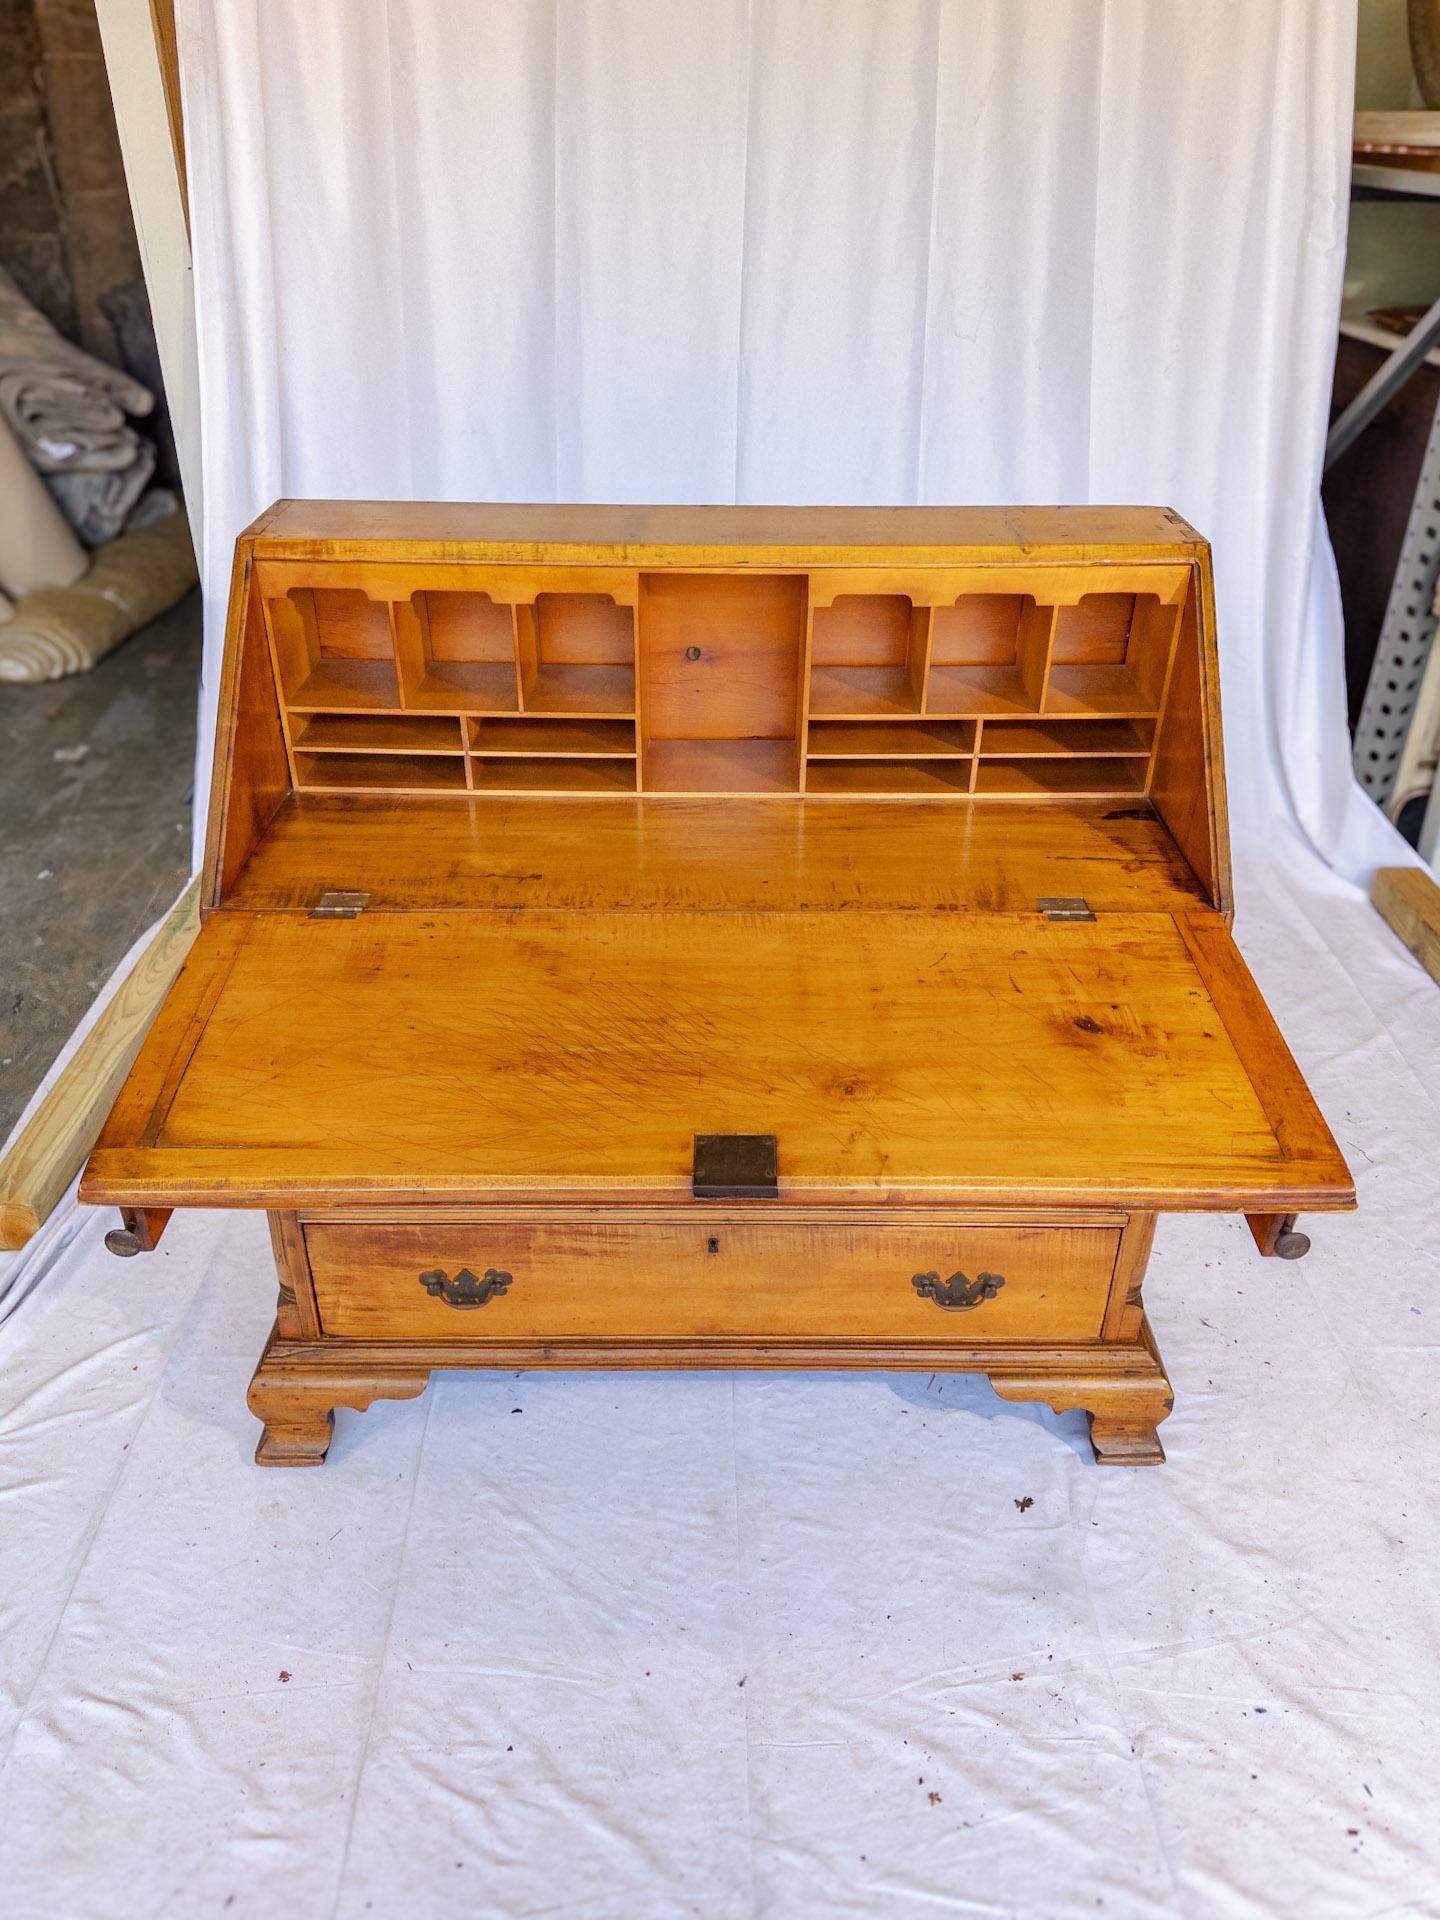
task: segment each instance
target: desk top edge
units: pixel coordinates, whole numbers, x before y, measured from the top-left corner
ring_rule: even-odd
[[[420,559],[531,562],[596,559],[643,564],[687,555],[695,565],[754,564],[757,547],[773,565],[843,564],[863,553],[864,563],[954,564],[958,548],[972,561],[1044,558],[1055,561],[1199,558],[1209,553],[1205,540],[1172,509],[1152,506],[897,507],[568,505],[402,502],[282,499],[269,506],[239,537],[258,558],[344,558],[384,551]]]

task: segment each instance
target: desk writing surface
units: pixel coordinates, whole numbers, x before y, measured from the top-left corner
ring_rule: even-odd
[[[980,815],[942,802],[822,802],[794,807],[765,799],[660,798],[613,805],[580,799],[507,800],[484,796],[419,805],[370,797],[291,794],[236,882],[228,904],[250,910],[308,910],[325,890],[364,890],[373,909],[554,908],[575,909],[658,908],[696,911],[887,910],[902,914],[1033,911],[1038,897],[1083,895],[1094,911],[1190,911],[1205,904],[1205,891],[1150,808],[1106,803],[1006,803]]]
[[[603,911],[368,911],[349,921],[225,910],[209,920],[90,1164],[86,1197],[163,1192],[170,1202],[264,1205],[551,1200],[563,1203],[688,1202],[695,1133],[775,1133],[779,1143],[780,1203],[1145,1205],[1236,1209],[1247,1203],[1345,1206],[1352,1194],[1343,1164],[1218,917],[1115,913],[1091,923],[1050,923],[1037,914]]]

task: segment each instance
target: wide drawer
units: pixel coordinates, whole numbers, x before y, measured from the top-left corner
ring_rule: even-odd
[[[1119,1240],[1116,1227],[962,1224],[796,1225],[710,1215],[644,1223],[581,1221],[308,1222],[304,1230],[322,1332],[332,1337],[464,1342],[633,1338],[959,1342],[1098,1338]]]

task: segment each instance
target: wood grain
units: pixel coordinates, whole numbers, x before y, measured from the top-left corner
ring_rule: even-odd
[[[1233,908],[1226,796],[1222,756],[1220,692],[1213,615],[1213,586],[1207,552],[1197,568],[1197,592],[1182,608],[1177,645],[1163,712],[1157,731],[1149,793],[1163,821],[1204,887],[1210,903],[1229,921]]]
[[[233,577],[223,660],[202,889],[202,913],[208,913],[227,895],[292,787],[292,776],[264,617],[247,562],[238,555]]]
[[[1109,1350],[1129,1358],[1124,1372],[1099,1372],[1080,1355],[1072,1369],[1043,1364],[1010,1372],[991,1370],[991,1388],[1004,1400],[1044,1402],[1058,1412],[1075,1409],[1090,1413],[1092,1442],[1099,1465],[1161,1465],[1166,1458],[1156,1430],[1173,1408],[1173,1393],[1147,1324],[1142,1323],[1138,1340],[1130,1348],[1119,1344]]]
[[[1283,1154],[1294,1162],[1330,1167],[1336,1180],[1338,1204],[1354,1205],[1354,1190],[1338,1148],[1272,1015],[1254,984],[1227,928],[1216,916],[1178,915],[1176,923],[1219,1019],[1235,1047],[1248,1061],[1251,1082]],[[1270,1211],[1288,1211],[1292,1208],[1277,1206]]]
[[[247,1393],[247,1404],[263,1425],[255,1456],[257,1464],[272,1466],[321,1465],[329,1448],[334,1410],[339,1405],[365,1410],[378,1398],[405,1399],[419,1395],[427,1383],[430,1369],[407,1366],[401,1358],[369,1363],[363,1369],[347,1365],[318,1344],[296,1350],[303,1356],[298,1364],[288,1364],[276,1330],[264,1351]]]
[[[304,1232],[324,1334],[345,1338],[456,1341],[629,1337],[767,1341],[780,1339],[980,1342],[1098,1337],[1119,1238],[1115,1229],[965,1225],[940,1218],[923,1225],[797,1225],[708,1210],[673,1219],[521,1222],[493,1216],[460,1223],[312,1224]],[[478,1308],[455,1307],[425,1289],[421,1274],[509,1274],[507,1289]],[[915,1275],[975,1281],[985,1272],[999,1277],[999,1290],[969,1306],[942,1307],[915,1289]]]
[[[150,12],[178,186],[178,194],[187,240],[191,239],[188,191],[188,175],[174,0],[150,0]]]
[[[914,915],[1028,911],[1040,897],[1082,895],[1097,913],[1180,910],[1205,904],[1199,881],[1147,805],[1069,801],[1061,808],[1013,802],[983,814],[915,799],[900,818],[886,805],[837,802],[791,808],[753,799],[732,799],[723,807],[692,799],[603,809],[575,799],[533,800],[474,797],[457,805],[291,795],[233,887],[229,903],[242,911],[307,911],[324,890],[343,889],[368,892],[373,909],[418,911],[515,909],[753,911],[895,911]]]
[[[0,1248],[12,1251],[24,1246],[54,1210],[93,1145],[143,1043],[144,1038],[199,929],[199,879],[192,881],[46,1096],[0,1161]]]
[[[1379,870],[1372,887],[1371,901],[1376,910],[1431,976],[1440,983],[1440,887],[1429,873],[1418,867],[1394,867]]]
[[[1229,934],[1230,882],[1210,550],[1168,509],[730,509],[277,502],[237,543],[204,895],[208,918],[92,1153],[81,1194],[159,1221],[177,1203],[267,1208],[280,1283],[276,1328],[249,1391],[268,1464],[317,1464],[337,1406],[419,1394],[433,1366],[902,1366],[989,1372],[1000,1396],[1086,1410],[1101,1461],[1154,1462],[1172,1396],[1143,1312],[1142,1284],[1159,1210],[1243,1211],[1268,1252],[1292,1213],[1353,1205],[1351,1177]],[[709,1132],[776,1135],[778,1195],[720,1206],[693,1197],[693,1138]],[[364,898],[356,918],[309,917],[329,892]],[[1092,918],[1051,919],[1041,900],[1082,898]]]
[[[819,1366],[831,1371],[862,1369],[986,1372],[998,1397],[1015,1402],[1042,1401],[1060,1411],[1078,1407],[1091,1415],[1091,1438],[1099,1464],[1158,1464],[1165,1458],[1156,1429],[1173,1407],[1173,1394],[1148,1326],[1133,1343],[1052,1343],[1009,1346],[909,1345],[868,1338],[859,1344],[823,1344],[813,1339],[763,1344],[645,1339],[452,1343],[330,1340],[294,1342],[273,1331],[248,1391],[250,1410],[265,1423],[255,1457],[260,1464],[284,1466],[320,1465],[329,1449],[335,1406],[365,1408],[380,1398],[409,1399],[422,1392],[432,1369],[513,1367],[519,1369],[684,1369],[731,1367],[764,1370]]]
[[[874,545],[892,531],[912,538],[934,524],[988,526],[916,510],[796,519],[825,536],[798,555],[757,544],[738,556],[712,542],[750,522],[722,509],[657,514],[677,538],[640,566],[644,548],[618,540],[577,551],[567,542],[579,523],[569,510],[475,510],[472,539],[438,550],[424,539],[313,540],[304,559],[270,545],[285,504],[239,542],[231,618],[242,638],[257,622],[267,629],[294,789],[461,799],[478,792],[834,799],[848,794],[970,801],[1145,794],[1183,606],[1197,647],[1209,637],[1210,615],[1197,613],[1207,577],[1204,551],[1182,533],[1158,551],[1143,541],[1113,543],[1102,560],[1062,538],[1073,527],[1110,524],[1108,512],[1049,515],[1048,538],[1007,547],[954,545],[937,561],[929,548]],[[1068,731],[1018,776],[1005,769],[828,766],[807,775],[803,754],[811,715],[858,722],[1063,716]],[[461,766],[417,765],[381,744],[405,739],[404,726],[452,715],[470,727],[499,714],[542,741],[559,715],[638,722],[635,775],[565,764],[542,747],[507,774],[470,755]],[[1175,756],[1194,730],[1185,714],[1169,734],[1160,791],[1188,828],[1194,807],[1209,814],[1209,760]],[[1079,745],[1084,721],[1127,722],[1145,766],[1122,765]],[[346,721],[356,758],[327,762],[295,749],[318,717]],[[593,509],[580,516],[592,535],[640,531],[652,522],[631,510]],[[485,532],[523,527],[560,536],[532,549],[485,540]],[[240,764],[225,776],[239,803],[237,851],[250,852]],[[242,691],[231,686],[222,704],[233,735]],[[228,854],[216,899],[238,870]],[[1080,773],[1066,762],[1075,753],[1092,762]],[[701,528],[713,544],[686,544]]]
[[[1197,553],[1206,543],[1171,509],[1151,507],[1055,507],[851,508],[776,506],[708,507],[629,505],[607,506],[284,500],[274,503],[245,534],[265,557],[346,559],[381,555],[441,563],[463,557],[494,564],[563,560],[570,564],[623,560],[629,564],[747,564],[759,548],[776,565],[912,562],[955,566],[959,546],[974,560],[1027,558],[1039,546],[1055,561],[1095,562],[1112,567],[1137,558],[1172,559]]]
[[[801,656],[805,621],[805,580],[798,576],[689,575],[665,572],[646,580],[640,602],[643,737],[664,741],[761,739],[790,740],[797,737]]]
[[[87,1198],[278,1206],[320,1203],[350,1191],[371,1201],[551,1197],[684,1200],[695,1132],[775,1132],[779,1138],[781,1191],[790,1202],[1005,1203],[1303,1209],[1351,1204],[1349,1175],[1222,925],[1114,914],[1092,924],[1050,924],[1038,915],[559,913],[535,908],[524,913],[364,914],[351,922],[224,912],[207,927],[86,1173]]]
[[[1128,1343],[1139,1339],[1144,1317],[1142,1289],[1152,1250],[1156,1226],[1156,1215],[1149,1213],[1135,1213],[1130,1215],[1119,1245],[1102,1332],[1106,1340]]]

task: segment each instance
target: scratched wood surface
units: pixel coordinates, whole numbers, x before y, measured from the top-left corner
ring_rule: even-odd
[[[1092,924],[1050,924],[1037,915],[566,913],[537,909],[528,913],[366,914],[348,922],[228,911],[211,918],[92,1159],[85,1193],[280,1206],[356,1193],[374,1200],[555,1195],[686,1198],[695,1132],[777,1134],[782,1198],[804,1200],[1063,1201],[1234,1208],[1259,1193],[1299,1206],[1347,1204],[1349,1177],[1291,1062],[1283,1115],[1270,1113],[1253,1083],[1284,1049],[1217,915],[1194,951],[1169,915],[1111,915]]]

